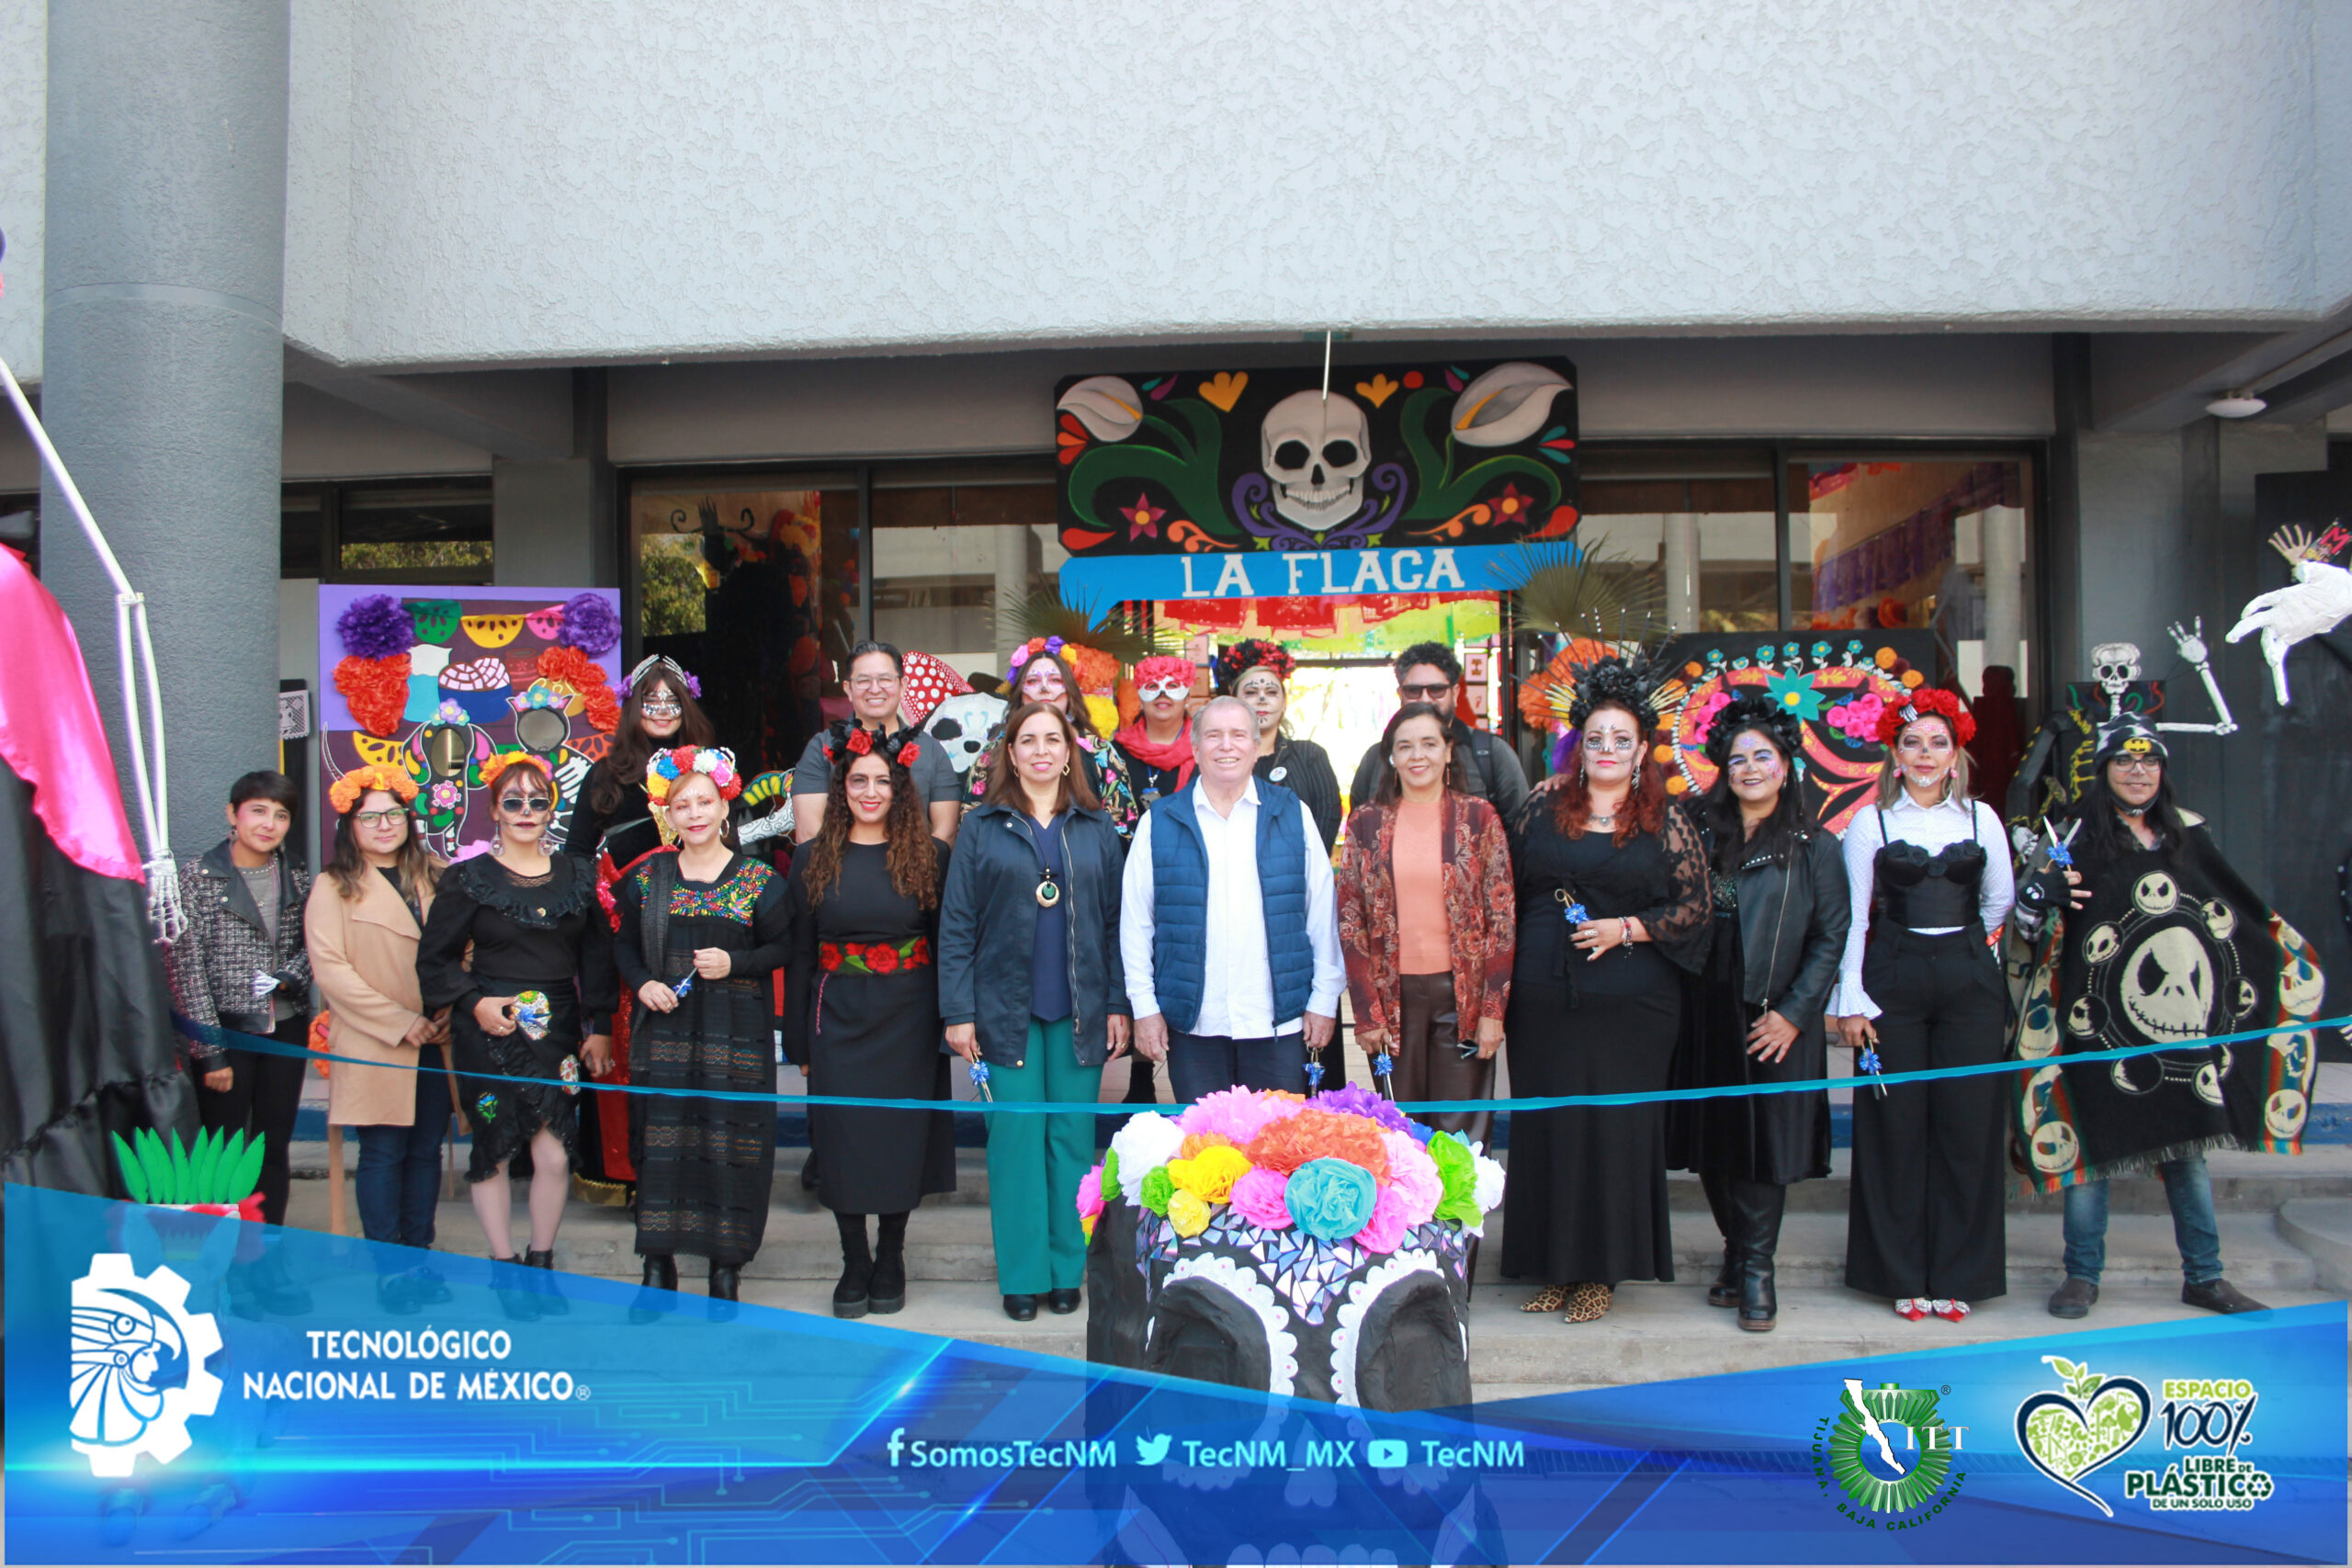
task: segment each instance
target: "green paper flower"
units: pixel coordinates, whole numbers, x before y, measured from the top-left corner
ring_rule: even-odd
[[[1468,1148],[1454,1134],[1441,1132],[1432,1135],[1427,1150],[1438,1168],[1442,1185],[1444,1203],[1461,1200],[1472,1202],[1475,1216],[1476,1166]]]
[[[1170,1198],[1175,1190],[1173,1180],[1163,1165],[1155,1168],[1146,1176],[1141,1185],[1140,1200],[1144,1207],[1156,1215],[1165,1216]]]
[[[1435,1219],[1464,1228],[1475,1227],[1481,1222],[1481,1213],[1473,1197],[1467,1194],[1457,1195],[1449,1193],[1435,1211]]]
[[[1121,1196],[1118,1156],[1115,1151],[1106,1151],[1102,1167],[1101,1190],[1106,1204]]]
[[[1284,1189],[1283,1201],[1300,1229],[1327,1242],[1350,1238],[1364,1227],[1377,1201],[1377,1183],[1371,1172],[1351,1161],[1327,1156],[1307,1161],[1291,1175]]]

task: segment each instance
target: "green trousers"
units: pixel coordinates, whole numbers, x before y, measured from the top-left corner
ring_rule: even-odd
[[[1035,1294],[1083,1286],[1086,1242],[1076,1207],[1077,1188],[1094,1160],[1094,1116],[1004,1112],[989,1116],[987,1153],[994,1250],[1001,1294]],[[1030,1024],[1022,1067],[990,1064],[990,1089],[999,1100],[1065,1102],[1091,1105],[1099,1099],[1102,1067],[1080,1066],[1072,1050],[1070,1020]]]

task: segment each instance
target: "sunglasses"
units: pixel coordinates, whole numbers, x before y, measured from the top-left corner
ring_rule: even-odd
[[[512,814],[527,812],[535,814],[545,813],[551,807],[552,802],[548,796],[537,795],[527,796],[512,796],[501,798],[500,809]]]
[[[1141,684],[1137,687],[1139,695],[1147,699],[1161,695],[1183,695],[1190,693],[1192,682],[1170,678]]]
[[[1398,690],[1401,695],[1408,700],[1439,701],[1452,689],[1453,682],[1422,684],[1400,683]]]

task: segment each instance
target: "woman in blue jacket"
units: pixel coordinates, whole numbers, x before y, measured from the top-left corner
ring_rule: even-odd
[[[1069,719],[1053,705],[1031,702],[1012,715],[990,762],[989,795],[967,818],[942,897],[938,993],[948,1046],[971,1063],[985,1063],[993,1096],[1008,1100],[1095,1103],[1103,1063],[1127,1049],[1131,1023],[1118,943],[1122,846],[1088,782]],[[1076,1206],[1077,1190],[1095,1153],[1091,1114],[1010,1114],[990,1119],[988,1159],[994,1247],[1004,1310],[1015,1321],[1034,1320],[1040,1293],[1057,1314],[1078,1310],[1086,1245]]]

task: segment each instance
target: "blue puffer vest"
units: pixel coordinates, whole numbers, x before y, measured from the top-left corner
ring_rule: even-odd
[[[1204,988],[1207,863],[1192,788],[1187,787],[1153,804],[1151,842],[1154,891],[1154,988],[1170,1026],[1190,1033],[1197,1021]],[[1299,798],[1286,788],[1260,780],[1257,852],[1276,1026],[1301,1019],[1311,996],[1314,961],[1307,932],[1304,830]]]

